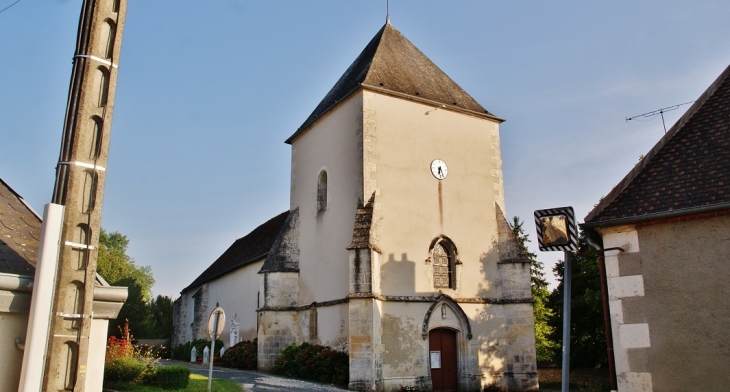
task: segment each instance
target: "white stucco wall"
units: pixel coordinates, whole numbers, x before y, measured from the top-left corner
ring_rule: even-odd
[[[89,349],[89,355],[87,365],[86,391],[101,391],[103,388],[104,370],[106,354],[106,344],[109,320],[97,319],[93,319],[89,338],[90,342]]]
[[[299,244],[300,248],[300,261],[299,304],[307,304],[344,298],[348,294],[349,254],[346,248],[352,241],[353,225],[358,199],[362,199],[362,165],[361,161],[362,129],[362,93],[355,93],[317,121],[311,128],[301,134],[292,142],[291,209],[299,208],[300,224]],[[326,170],[328,177],[328,201],[326,211],[317,212],[317,181],[322,170]]]
[[[347,351],[348,331],[348,305],[345,303],[339,305],[317,308],[318,322],[318,344],[331,347],[341,351]],[[331,322],[335,320],[339,322]]]
[[[225,326],[221,338],[226,348],[229,348],[230,336],[231,318],[235,316],[239,319],[239,341],[256,339],[257,300],[259,287],[259,271],[264,261],[263,259],[234,271],[208,283],[208,313],[212,312],[217,303],[224,310],[226,315]]]

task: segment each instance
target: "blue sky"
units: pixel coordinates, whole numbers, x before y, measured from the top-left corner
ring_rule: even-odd
[[[156,282],[153,292],[175,297],[235,240],[288,207],[290,152],[284,140],[296,130],[385,21],[385,1],[242,1],[238,0],[184,1],[130,1],[124,33],[102,222],[104,229],[122,232],[131,240],[129,253],[139,265],[151,265]],[[572,204],[580,220],[664,134],[660,119],[626,122],[624,118],[696,99],[730,62],[730,3],[726,1],[640,1],[587,2],[391,0],[391,23],[489,111],[508,120],[500,126],[508,216],[520,215],[534,240],[533,210]],[[23,0],[0,16],[0,175],[39,212],[51,199],[81,1],[55,0]],[[668,127],[690,106],[665,114]],[[560,255],[539,253],[539,258],[550,266]],[[0,0],[0,10],[13,2]]]

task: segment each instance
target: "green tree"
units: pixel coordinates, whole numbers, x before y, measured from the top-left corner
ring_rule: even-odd
[[[116,320],[111,320],[109,324],[109,334],[118,334],[118,328],[124,325],[125,320],[128,320],[133,333],[136,338],[144,338],[153,337],[155,331],[151,322],[149,302],[151,298],[151,288],[154,282],[150,266],[137,266],[132,258],[126,254],[129,241],[127,237],[117,232],[108,233],[102,228],[100,236],[97,267],[97,271],[110,285],[128,287],[128,297]]]
[[[516,215],[509,224],[517,241],[521,251],[530,261],[531,287],[533,301],[533,313],[535,329],[535,339],[537,360],[541,362],[551,362],[556,360],[560,345],[552,337],[554,328],[550,323],[555,316],[553,310],[547,306],[548,300],[550,294],[543,270],[544,270],[544,264],[537,260],[537,255],[527,249],[527,242],[530,242],[528,235],[524,232],[523,223]]]
[[[167,296],[158,295],[156,298],[151,300],[149,304],[152,327],[154,331],[155,338],[163,338],[168,339],[172,337],[173,317],[173,300]]]
[[[598,253],[589,245],[581,231],[578,252],[572,252],[571,261],[571,351],[570,360],[572,369],[581,368],[597,368],[607,364],[607,356],[600,281],[600,274],[598,266]],[[564,260],[556,264],[554,271],[559,281],[559,285],[550,295],[548,305],[555,315],[550,324],[554,328],[552,337],[557,343],[562,341],[563,286],[564,266]]]

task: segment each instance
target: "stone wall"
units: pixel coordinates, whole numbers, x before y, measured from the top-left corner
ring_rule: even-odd
[[[207,323],[209,314],[212,309],[208,309],[208,284],[205,284],[191,297],[194,302],[193,313],[193,320],[191,328],[192,338],[191,340],[202,339],[208,338],[207,331]]]
[[[300,332],[299,313],[296,307],[298,303],[299,289],[299,272],[266,272],[260,274],[260,290],[262,298],[262,305],[258,312],[258,369],[263,370],[268,370],[272,368],[281,351],[290,344],[309,340],[309,330],[303,337]]]
[[[273,309],[290,307],[298,305],[299,289],[299,273],[293,272],[268,272],[261,274],[261,285],[260,290],[263,296],[262,309]]]
[[[377,389],[381,385],[382,373],[382,352],[380,348],[380,314],[376,300],[372,298],[357,299],[353,298],[349,300],[349,335],[350,381],[349,388],[355,390]]]
[[[292,343],[296,343],[300,340],[298,334],[298,312],[294,311],[259,311],[259,317],[258,346],[258,370],[270,370],[274,365],[277,358],[282,350]]]
[[[171,345],[173,348],[186,342],[187,328],[187,296],[184,292],[179,298],[174,301],[173,306],[173,334],[171,340]]]
[[[534,324],[532,304],[502,304],[505,317],[504,335],[505,339],[504,375],[502,379],[502,388],[511,391],[539,391],[537,372],[534,332]]]

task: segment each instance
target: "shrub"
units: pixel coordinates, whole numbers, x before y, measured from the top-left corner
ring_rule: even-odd
[[[126,323],[124,329],[119,328],[122,333],[122,338],[117,338],[114,336],[108,337],[106,352],[104,374],[104,382],[138,382],[146,384],[154,384],[155,380],[155,365],[158,361],[155,350],[135,347],[131,344],[133,338],[129,329],[128,323]]]
[[[104,380],[112,382],[119,381],[128,381],[136,379],[145,369],[145,365],[134,358],[130,357],[119,357],[106,361],[104,371]]]
[[[157,368],[157,386],[164,389],[187,389],[190,373],[189,368],[182,366],[165,366]]]
[[[335,351],[328,347],[317,345],[312,345],[306,342],[298,346],[293,343],[284,349],[276,361],[272,371],[274,373],[290,377],[333,383],[339,385],[344,385],[348,383],[349,379],[349,359],[346,353]]]
[[[226,350],[220,361],[221,365],[228,367],[246,370],[253,370],[257,369],[257,350],[258,348],[257,339],[244,341],[238,343],[232,347]]]

